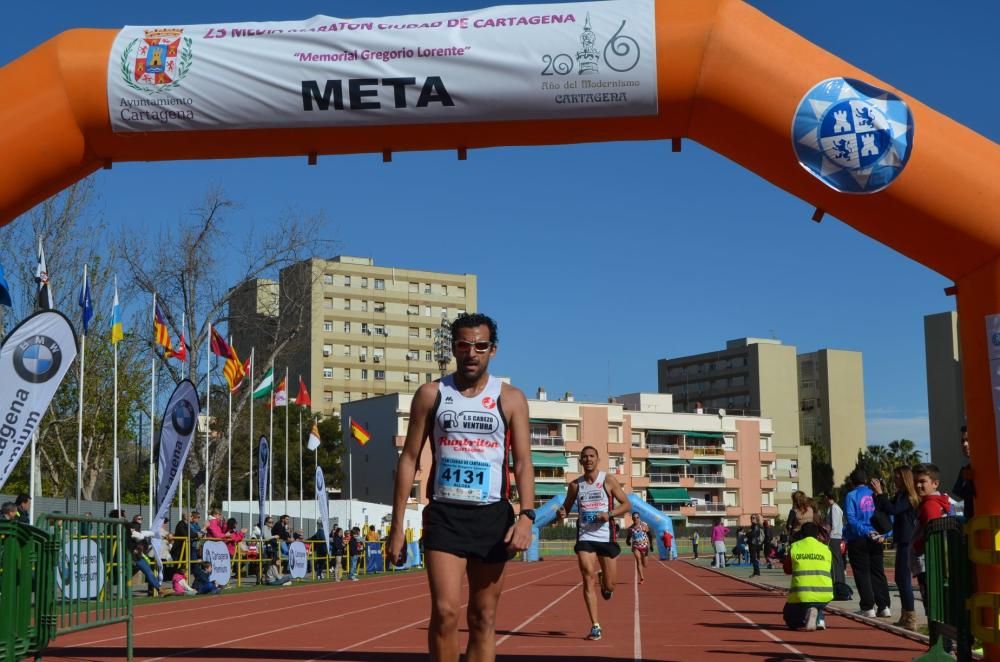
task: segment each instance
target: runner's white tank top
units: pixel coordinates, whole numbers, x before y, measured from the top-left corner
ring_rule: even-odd
[[[435,417],[432,444],[433,463],[432,470],[432,489],[428,490],[433,500],[441,502],[470,505],[488,505],[507,497],[507,430],[500,402],[502,382],[491,376],[482,392],[468,399],[455,386],[452,374],[439,380],[439,402]]]
[[[598,513],[611,511],[611,499],[605,487],[606,474],[602,470],[597,476],[593,483],[587,483],[585,476],[580,476],[576,481],[578,488],[577,498],[578,522],[577,539],[581,541],[600,542],[612,542],[611,522],[602,522],[595,519]]]

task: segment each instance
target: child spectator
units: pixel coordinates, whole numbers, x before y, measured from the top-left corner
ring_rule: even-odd
[[[917,576],[919,586],[926,613],[928,607],[927,602],[926,573],[924,551],[926,540],[926,530],[928,523],[932,520],[949,515],[951,507],[949,498],[938,491],[940,483],[940,471],[936,465],[928,463],[915,465],[912,470],[915,490],[920,499],[920,503],[917,515],[917,525],[913,535],[913,554],[915,558],[913,565],[913,571]]]
[[[272,558],[266,572],[265,583],[271,586],[289,586],[292,582],[292,578],[290,574],[282,574],[277,560]]]
[[[364,544],[361,538],[361,530],[357,527],[353,527],[350,533],[350,537],[348,541],[348,549],[350,557],[350,579],[353,581],[358,581],[358,566],[362,559],[364,552]]]
[[[173,590],[176,595],[195,595],[199,592],[190,586],[184,574],[179,570],[175,570],[172,578]]]
[[[194,565],[193,570],[195,576],[194,589],[200,594],[216,594],[221,590],[217,583],[211,579],[212,563],[208,561],[204,561]]]

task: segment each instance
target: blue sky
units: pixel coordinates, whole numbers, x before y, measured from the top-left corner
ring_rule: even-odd
[[[480,309],[499,320],[502,345],[494,368],[530,394],[543,385],[551,396],[572,390],[578,399],[603,400],[608,394],[656,390],[656,359],[719,349],[727,339],[748,336],[776,337],[807,352],[826,347],[863,351],[869,443],[904,437],[928,445],[922,316],[955,307],[942,291],[949,281],[829,217],[818,225],[808,220],[813,208],[714,153],[686,140],[681,155],[662,142],[477,150],[459,163],[452,152],[397,154],[389,165],[374,155],[323,158],[315,168],[300,159],[124,164],[98,174],[99,210],[113,227],[127,232],[148,223],[170,224],[198,202],[207,184],[217,184],[243,207],[230,223],[232,232],[250,232],[274,221],[288,210],[325,213],[327,235],[347,254],[371,256],[381,265],[478,274]],[[997,142],[1000,133],[996,66],[1000,59],[996,3],[963,2],[961,14],[940,3],[893,0],[848,7],[845,21],[834,3],[756,1],[751,4],[828,50]],[[478,1],[276,2],[219,0],[206,3],[17,3],[5,8],[6,35],[0,43],[0,66],[66,28],[177,25],[227,20],[292,20],[322,13],[343,18],[461,10],[497,4]],[[149,193],[156,188],[174,193],[151,208]]]

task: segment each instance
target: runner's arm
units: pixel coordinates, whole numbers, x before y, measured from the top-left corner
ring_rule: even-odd
[[[528,421],[528,405],[523,392],[516,388],[505,384],[502,391],[503,404],[509,418],[508,422],[510,433],[510,440],[513,453],[515,479],[519,500],[523,508],[532,508],[534,503],[534,476],[530,448],[530,427]]]
[[[421,386],[412,400],[407,435],[398,462],[395,477],[391,532],[403,531],[406,505],[414,480],[417,464],[424,439],[433,432],[428,427],[430,413],[437,397],[439,385],[436,381]]]
[[[575,481],[568,485],[566,498],[565,499],[557,514],[559,519],[565,519],[571,511],[572,506],[576,499],[579,487]]]
[[[605,482],[609,492],[619,503],[609,514],[609,517],[619,517],[631,511],[631,504],[626,494],[618,481],[610,475],[606,475]]]

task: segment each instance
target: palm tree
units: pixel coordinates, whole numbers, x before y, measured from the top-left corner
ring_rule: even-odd
[[[914,442],[907,439],[893,440],[888,446],[890,455],[893,461],[893,466],[912,466],[922,461],[922,454],[920,450],[916,449]]]

